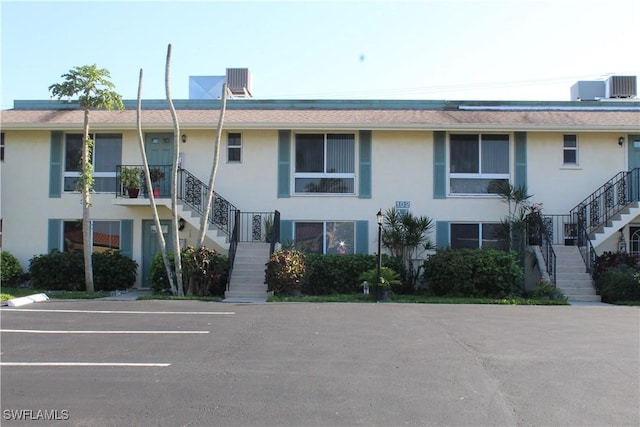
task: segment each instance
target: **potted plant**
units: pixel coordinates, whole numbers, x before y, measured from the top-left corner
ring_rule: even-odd
[[[274,223],[274,219],[272,215],[268,215],[264,218],[265,234],[265,242],[270,243],[271,241],[271,236],[273,228]]]
[[[161,168],[155,167],[149,170],[150,177],[152,184],[154,184],[158,182],[165,177],[165,173]],[[160,188],[153,185],[153,191],[154,197],[160,197]]]
[[[139,167],[127,167],[123,166],[120,173],[120,180],[123,187],[127,189],[127,193],[130,198],[137,198],[139,193],[141,182],[141,171]]]

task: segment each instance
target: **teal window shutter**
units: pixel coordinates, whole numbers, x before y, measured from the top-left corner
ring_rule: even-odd
[[[277,190],[278,198],[289,198],[291,185],[290,183],[291,171],[291,130],[280,130],[278,133],[278,165]]]
[[[445,221],[436,221],[436,245],[437,249],[444,249],[450,246],[449,226],[449,222]]]
[[[518,187],[522,186],[526,189],[527,185],[527,133],[525,132],[515,132],[514,135],[515,166],[514,175],[514,187]]]
[[[434,158],[433,171],[434,174],[433,179],[434,186],[433,193],[433,199],[446,199],[446,132],[442,131],[434,131],[433,136],[434,151],[433,154]]]
[[[369,130],[362,130],[359,135],[359,198],[368,199],[372,198],[372,132]]]
[[[132,258],[133,256],[133,220],[120,220],[120,253],[125,256]]]
[[[63,249],[60,247],[62,228],[62,221],[59,219],[48,219],[48,242],[47,251],[48,253],[55,249],[59,250]]]
[[[355,245],[354,252],[357,254],[369,254],[369,221],[364,220],[362,221],[356,221],[355,228]]]
[[[49,198],[60,198],[62,191],[62,170],[63,148],[63,132],[59,131],[51,131],[50,159],[49,192]]]
[[[280,242],[283,244],[287,244],[293,241],[294,236],[293,235],[293,220],[281,220],[280,225]]]

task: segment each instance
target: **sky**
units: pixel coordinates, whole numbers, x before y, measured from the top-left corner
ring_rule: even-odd
[[[253,79],[253,94],[255,99],[412,99],[457,100],[570,100],[570,87],[578,81],[607,79],[611,75],[640,75],[640,0],[563,0],[541,1],[514,0],[312,1],[83,1],[64,2],[53,0],[39,2],[0,0],[1,36],[0,92],[2,109],[12,108],[14,100],[50,99],[49,85],[62,81],[61,76],[75,66],[95,64],[110,71],[112,81],[124,99],[137,99],[139,69],[144,69],[143,99],[164,99],[167,46],[172,45],[170,85],[173,99],[189,99],[189,76],[223,76],[228,68],[249,68]]]

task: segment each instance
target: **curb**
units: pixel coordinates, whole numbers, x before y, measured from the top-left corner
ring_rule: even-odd
[[[43,293],[38,294],[33,294],[33,295],[16,298],[11,299],[6,302],[9,307],[17,307],[33,303],[38,302],[49,300],[49,297]]]

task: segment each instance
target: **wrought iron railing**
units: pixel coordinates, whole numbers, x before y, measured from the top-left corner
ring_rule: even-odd
[[[125,181],[122,178],[129,174],[133,173],[137,174],[139,181],[139,190],[138,197],[149,197],[147,184],[145,176],[143,172],[143,165],[116,165],[116,197],[131,197]],[[171,194],[171,182],[170,178],[172,169],[172,165],[149,165],[150,176],[152,181],[152,186],[155,198],[168,198]]]
[[[595,191],[570,211],[570,221],[575,226],[576,243],[579,248],[586,265],[586,271],[593,276],[593,267],[596,255],[591,241],[594,232],[606,226],[611,220],[631,203],[640,201],[640,169],[636,168],[629,171],[620,172]]]
[[[178,179],[177,198],[182,201],[190,208],[199,215],[203,215],[205,210],[209,189],[208,185],[203,182],[185,169],[178,169]],[[214,191],[213,196],[212,205],[207,219],[209,224],[213,224],[226,235],[230,237],[235,225],[235,213],[238,209],[223,197]]]
[[[541,238],[541,244],[540,246],[543,258],[545,263],[546,271],[552,284],[555,286],[556,282],[556,255],[553,248],[554,240],[554,226],[552,217],[542,217]]]

